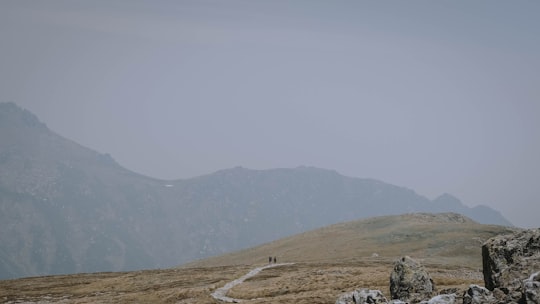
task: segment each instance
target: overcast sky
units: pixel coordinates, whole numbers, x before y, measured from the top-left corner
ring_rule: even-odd
[[[539,227],[540,196],[540,1],[143,1],[4,1],[0,1],[0,101],[11,101],[33,112],[55,132],[97,151],[111,154],[120,164],[136,172],[162,179],[188,178],[239,165],[254,169],[307,166],[334,169],[347,176],[373,178],[412,189],[430,199],[448,191],[470,206],[485,204],[499,210],[518,227]]]

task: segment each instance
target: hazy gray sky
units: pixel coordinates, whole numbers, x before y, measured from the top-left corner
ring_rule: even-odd
[[[38,115],[51,129],[72,140],[103,153],[110,153],[120,164],[136,172],[163,179],[187,178],[239,165],[255,169],[308,165],[336,170],[344,175],[373,178],[409,188],[432,199],[445,192],[456,195],[467,205],[485,204],[496,208],[518,226],[539,227],[540,198],[540,1],[145,1],[4,1],[0,1],[0,101],[12,101]]]

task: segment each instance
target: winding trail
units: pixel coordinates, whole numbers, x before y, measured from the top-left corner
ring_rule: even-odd
[[[280,263],[278,264],[270,264],[265,266],[259,267],[253,269],[245,275],[228,283],[224,286],[215,290],[211,295],[214,299],[219,300],[225,302],[234,303],[238,303],[242,301],[241,299],[237,299],[226,296],[227,292],[234,287],[242,283],[246,280],[256,275],[261,271],[265,269],[282,266],[295,264],[293,263]]]

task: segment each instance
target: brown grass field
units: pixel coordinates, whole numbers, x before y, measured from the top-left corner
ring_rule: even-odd
[[[266,269],[231,290],[227,296],[245,300],[244,303],[334,303],[339,294],[359,288],[380,289],[389,298],[389,279],[394,260],[406,254],[421,261],[430,273],[438,291],[451,288],[464,289],[471,283],[483,285],[481,270],[481,244],[488,238],[498,234],[512,232],[511,228],[478,224],[456,215],[448,214],[442,215],[412,214],[401,216],[387,216],[334,225],[237,252],[195,262],[172,269],[108,273],[79,274],[18,279],[0,281],[0,303],[220,303],[210,296],[213,291],[229,282],[242,276],[255,267],[265,265],[270,255],[277,256],[279,262],[292,262],[296,264]]]

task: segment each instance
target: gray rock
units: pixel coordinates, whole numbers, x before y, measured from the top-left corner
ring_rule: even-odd
[[[419,303],[421,304],[453,304],[457,303],[456,300],[456,296],[453,294],[441,294],[443,295],[438,295],[434,297],[427,301],[423,301]]]
[[[540,268],[540,228],[520,231],[513,234],[496,236],[486,241],[482,247],[483,271],[485,285],[487,289],[492,290],[499,289],[503,291],[505,295],[505,299],[496,298],[499,300],[503,300],[507,303],[512,302],[521,302],[525,298],[523,282],[528,279],[532,271],[538,271]]]
[[[377,290],[363,289],[359,289],[352,292],[347,293],[343,294],[339,297],[335,303],[338,304],[385,304],[389,302],[384,296],[381,291]]]
[[[353,299],[355,300],[355,304],[371,304],[388,303],[388,301],[384,296],[381,291],[377,290],[364,289],[360,289],[353,292]]]
[[[540,304],[540,272],[535,272],[537,273],[532,274],[529,278],[523,281],[523,291],[526,301],[527,304]]]
[[[420,263],[407,256],[405,256],[395,262],[393,270],[390,277],[390,286],[391,298],[413,303],[417,303],[423,300],[431,298],[435,289],[433,281],[428,273]]]
[[[495,299],[505,299],[506,297],[506,295],[503,290],[499,289],[500,288],[495,288],[493,291],[493,295]]]
[[[463,297],[463,304],[487,304],[496,303],[496,300],[491,291],[484,287],[478,285],[472,284],[465,293]]]
[[[348,293],[341,294],[336,301],[335,304],[355,304],[355,302],[353,298],[353,293],[355,292],[346,292]]]
[[[482,249],[483,269],[485,285],[489,290],[500,288],[516,289],[520,287],[523,280],[527,279],[530,274],[530,270],[540,266],[540,228],[517,232],[513,234],[496,236],[488,240],[483,244]]]

